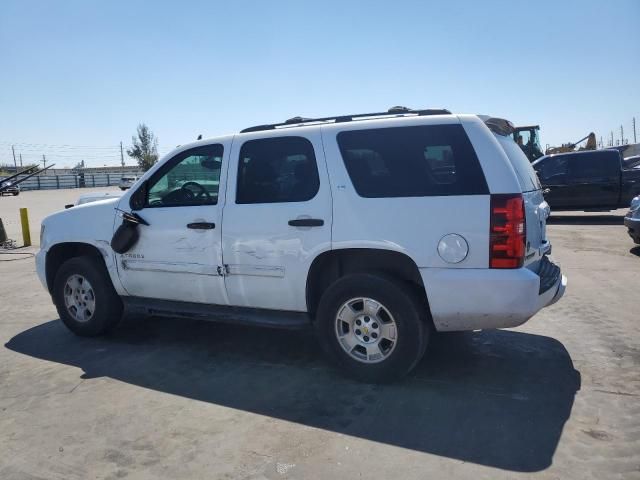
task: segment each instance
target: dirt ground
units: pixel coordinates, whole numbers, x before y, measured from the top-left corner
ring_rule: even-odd
[[[129,317],[111,336],[94,339],[76,338],[62,326],[48,295],[37,280],[33,258],[0,254],[0,479],[206,479],[444,478],[640,479],[640,250],[625,233],[621,210],[605,214],[560,214],[552,217],[548,230],[554,257],[570,280],[565,297],[518,329],[476,332],[432,339],[427,355],[408,379],[394,385],[364,385],[343,378],[326,364],[310,332],[283,332],[185,320]],[[19,239],[18,207],[29,207],[33,241],[37,244],[40,219],[77,198],[80,190],[23,192],[19,197],[0,197],[0,215],[10,237]]]

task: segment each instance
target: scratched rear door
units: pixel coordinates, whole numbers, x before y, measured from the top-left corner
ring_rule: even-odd
[[[293,311],[306,311],[305,293],[307,274],[311,264],[317,255],[331,248],[331,228],[332,220],[331,195],[320,134],[317,127],[298,127],[265,132],[246,133],[235,136],[231,154],[223,228],[223,257],[226,275],[225,279],[230,305]]]

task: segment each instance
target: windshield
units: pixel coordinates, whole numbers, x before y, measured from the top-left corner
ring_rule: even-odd
[[[537,190],[541,188],[538,178],[531,164],[525,154],[512,138],[508,136],[495,135],[497,139],[500,143],[503,149],[509,158],[518,178],[521,188],[523,192]]]

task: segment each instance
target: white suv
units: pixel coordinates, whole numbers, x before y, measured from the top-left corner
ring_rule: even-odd
[[[396,107],[388,112],[315,119],[294,118],[284,123],[247,128],[240,133],[187,144],[168,154],[120,199],[99,201],[54,214],[44,220],[37,270],[42,283],[49,289],[62,321],[77,335],[100,335],[116,325],[125,311],[289,328],[313,325],[325,350],[344,372],[368,381],[386,380],[408,373],[424,354],[431,332],[516,327],[563,296],[567,280],[548,258],[551,248],[544,230],[549,211],[535,174],[524,154],[510,136],[512,125],[505,120],[473,115],[455,115],[446,110],[412,110]]]

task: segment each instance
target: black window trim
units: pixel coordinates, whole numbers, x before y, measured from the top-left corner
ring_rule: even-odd
[[[321,181],[320,170],[318,166],[316,151],[312,141],[307,137],[300,135],[283,135],[279,136],[271,136],[246,139],[240,146],[238,152],[235,188],[235,196],[234,203],[237,205],[273,205],[289,203],[303,203],[310,202],[318,196],[321,186]],[[242,150],[247,143],[251,142],[275,139],[288,139],[292,138],[304,140],[309,146],[313,155],[313,161],[317,175],[318,181],[317,188],[313,196],[306,200],[265,202],[238,202],[238,198],[240,177],[240,172],[242,156]]]
[[[167,161],[144,182],[139,188],[145,188],[145,203],[142,209],[155,208],[181,208],[197,206],[215,206],[219,204],[220,188],[222,181],[222,164],[221,167],[221,173],[219,181],[219,190],[214,203],[205,202],[201,202],[182,205],[148,205],[149,191],[153,183],[157,181],[180,162],[193,154],[192,152],[207,148],[218,146],[222,147],[222,162],[224,162],[224,153],[225,149],[224,144],[217,142],[215,143],[200,145],[184,150],[174,155],[171,159]],[[135,192],[131,197],[132,199],[135,195]]]

